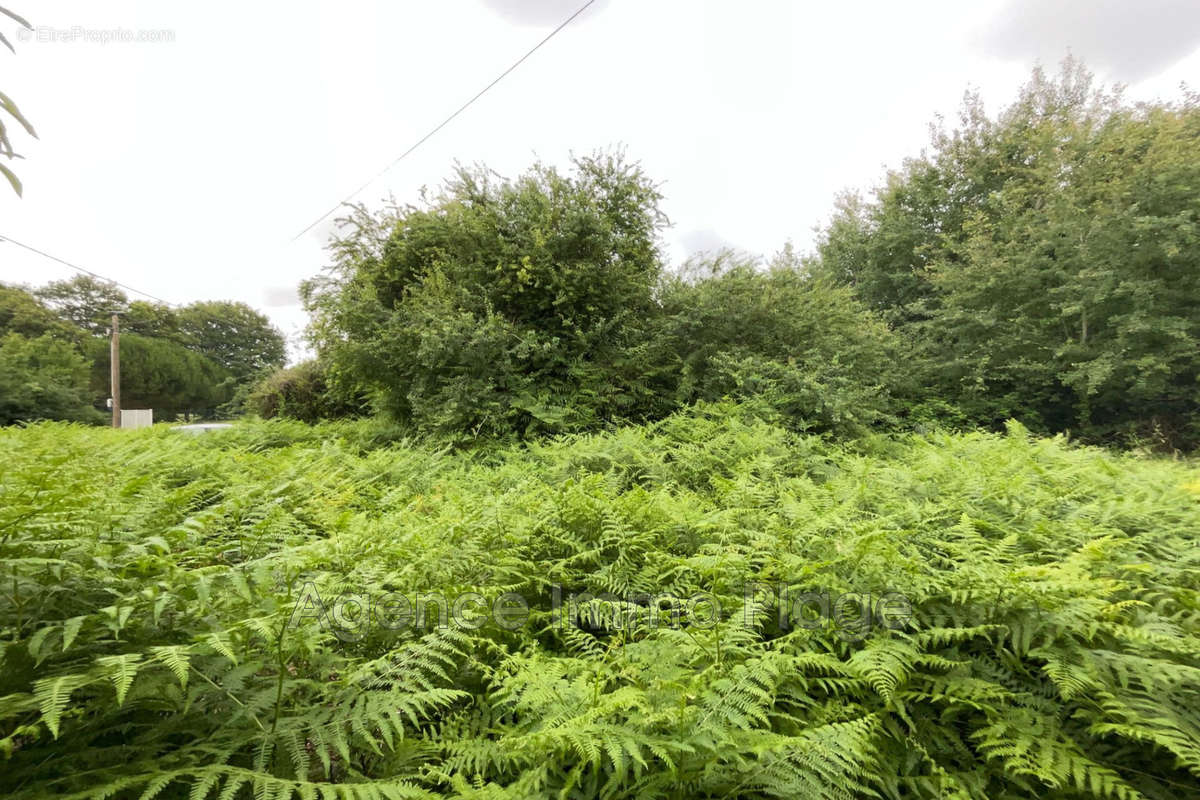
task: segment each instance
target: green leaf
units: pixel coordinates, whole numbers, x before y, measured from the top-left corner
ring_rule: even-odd
[[[113,683],[116,693],[118,706],[123,705],[127,693],[137,673],[142,656],[137,653],[128,653],[119,655],[101,657],[96,660],[105,677]]]
[[[17,195],[22,197],[23,189],[22,184],[15,174],[7,167],[3,164],[0,164],[0,174],[3,174],[10,184]]]
[[[208,643],[215,651],[230,660],[236,667],[238,660],[232,648],[232,644],[229,639],[227,634],[220,632],[214,632],[206,637],[204,641]]]
[[[87,616],[77,616],[69,619],[64,623],[62,649],[64,652],[69,649],[77,636]]]
[[[153,800],[174,780],[174,776],[170,774],[166,774],[157,777],[148,784],[140,796],[138,800]]]
[[[42,650],[46,640],[51,633],[59,630],[59,625],[47,625],[38,630],[30,637],[27,647],[29,653],[35,659],[35,663],[40,663],[43,659]]]
[[[91,682],[85,675],[69,674],[56,677],[41,679],[35,682],[34,689],[35,698],[41,712],[41,719],[54,738],[58,738],[60,722],[62,714],[70,699],[71,693]]]
[[[13,100],[0,91],[0,106],[16,119],[31,137],[37,138],[36,132],[31,124],[27,121],[18,108]]]
[[[189,653],[186,646],[178,645],[160,646],[150,648],[153,658],[161,663],[165,664],[178,679],[182,688],[186,688],[189,674]]]

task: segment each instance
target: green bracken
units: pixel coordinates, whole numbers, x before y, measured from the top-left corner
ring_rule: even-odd
[[[845,444],[796,433],[737,406],[715,405],[682,412],[652,425],[525,445],[457,451],[422,441],[394,441],[378,422],[252,423],[195,438],[162,429],[118,432],[51,422],[0,431],[0,794],[15,798],[591,798],[884,798],[1187,797],[1200,785],[1200,481],[1195,464],[1081,447],[1024,431],[868,438]],[[471,592],[490,604],[507,592],[526,598],[529,615],[518,628],[487,616],[464,625],[384,628],[345,618],[343,627],[293,615],[304,597]],[[778,588],[835,594],[895,592],[911,604],[910,618],[858,630],[836,618],[782,620]],[[620,619],[586,603],[578,625],[563,624],[551,607],[555,589],[566,594],[710,596],[721,606],[717,625],[688,612],[663,625],[646,605],[626,604]]]

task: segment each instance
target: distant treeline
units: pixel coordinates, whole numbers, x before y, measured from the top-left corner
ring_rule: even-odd
[[[96,422],[105,421],[104,402],[110,393],[109,378],[110,349],[107,334],[112,313],[120,313],[121,383],[123,406],[130,408],[152,408],[160,421],[183,415],[213,416],[222,410],[233,412],[248,387],[258,377],[284,365],[286,340],[263,315],[242,303],[206,300],[178,308],[141,301],[131,301],[117,286],[84,275],[32,289],[0,284],[0,424],[48,419]]]
[[[565,432],[662,417],[684,404],[730,396],[749,399],[800,428],[845,433],[871,428],[937,425],[995,427],[1012,417],[1043,433],[1065,431],[1088,440],[1191,448],[1200,440],[1200,109],[1194,93],[1175,103],[1129,104],[1114,92],[1096,89],[1085,69],[1069,61],[1054,80],[1037,70],[1011,107],[990,118],[975,95],[966,97],[957,129],[936,128],[927,151],[892,172],[869,197],[843,196],[812,255],[801,259],[788,247],[766,263],[724,252],[668,270],[659,247],[664,219],[657,185],[618,153],[576,159],[569,175],[540,164],[512,181],[481,168],[460,170],[439,192],[415,206],[354,210],[331,245],[334,262],[328,273],[302,286],[318,360],[271,376],[252,397],[259,412],[313,419],[372,408],[421,430],[458,438]]]

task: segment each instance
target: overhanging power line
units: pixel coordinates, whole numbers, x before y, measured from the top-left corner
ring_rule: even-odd
[[[154,295],[141,291],[121,282],[112,279],[72,263],[63,259],[11,238],[0,233],[0,241],[6,241],[19,247],[78,271],[107,282],[139,295],[146,297],[169,307],[173,307],[176,305]]]
[[[423,136],[389,164],[294,236],[291,241],[295,241],[333,214],[344,204],[348,202],[437,133],[513,71],[593,4],[596,0],[588,0],[570,16],[481,90]]]

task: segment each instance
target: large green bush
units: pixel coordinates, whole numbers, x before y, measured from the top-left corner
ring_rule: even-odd
[[[312,423],[320,420],[359,415],[365,411],[363,401],[341,397],[329,382],[326,368],[314,358],[291,367],[277,370],[263,377],[249,390],[243,404],[245,409],[265,419],[281,417]]]
[[[691,402],[753,396],[801,428],[849,433],[890,422],[896,346],[887,328],[844,289],[811,277],[790,250],[765,267],[725,254],[691,263],[684,274],[663,273],[656,245],[658,193],[638,169],[613,156],[579,160],[569,178],[538,165],[516,181],[500,181],[481,171],[464,171],[425,207],[396,209],[373,216],[360,208],[349,221],[349,232],[332,246],[336,262],[330,274],[306,287],[314,341],[335,387],[371,393],[378,409],[423,431],[454,437],[582,431],[617,422],[660,418]]]
[[[890,390],[896,379],[897,342],[882,321],[866,310],[849,290],[811,276],[788,250],[776,257],[766,268],[728,253],[692,262],[679,274],[664,281],[660,294],[661,302],[652,363],[671,386],[670,397],[674,406],[729,397],[756,398],[799,428],[850,434],[893,422]]]
[[[51,424],[0,431],[0,648],[0,794],[12,798],[514,798],[1107,798],[1180,800],[1200,783],[1200,477],[1194,464],[1113,454],[1009,432],[860,440],[848,448],[758,421],[744,410],[707,406],[643,428],[455,455],[440,445],[363,449],[368,422],[239,424],[233,431],[192,438],[165,430],[116,431]],[[472,590],[488,605],[509,591],[527,599],[528,620],[512,629],[504,616],[459,617],[469,625],[383,628],[381,616],[356,616],[354,602],[433,591],[454,599]],[[843,597],[894,592],[910,603],[822,614],[819,599],[781,614],[779,588]],[[553,611],[554,586],[564,595],[613,593],[617,606],[583,599],[573,625]],[[644,594],[690,598],[711,597],[672,617],[653,613]]]
[[[577,159],[569,176],[539,164],[516,180],[501,180],[485,170],[464,170],[421,207],[396,208],[374,217],[361,210],[351,218],[348,232],[332,246],[336,264],[329,275],[305,286],[314,339],[336,382],[373,395],[380,409],[423,430],[452,435],[571,430],[638,413],[643,394],[638,371],[620,367],[627,350],[637,343],[659,273],[657,191],[639,169],[616,155]]]

